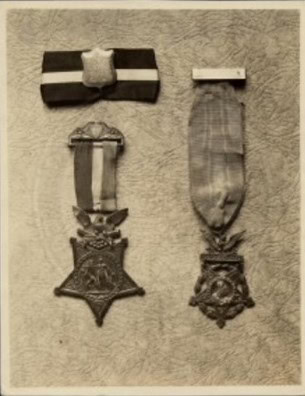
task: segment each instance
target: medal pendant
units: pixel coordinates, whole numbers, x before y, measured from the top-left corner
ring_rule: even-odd
[[[218,238],[208,234],[206,239],[211,243],[207,253],[201,255],[202,267],[202,275],[198,278],[194,290],[196,295],[190,298],[190,306],[198,306],[201,311],[210,319],[215,320],[219,328],[224,328],[227,319],[232,319],[246,308],[250,308],[254,306],[254,302],[249,295],[249,290],[246,279],[244,275],[244,258],[236,253],[237,246],[242,240],[242,233],[233,235],[227,242],[225,237]]]
[[[107,216],[99,214],[92,224],[88,214],[80,209],[73,208],[79,221],[86,226],[85,230],[78,229],[78,234],[84,238],[80,241],[72,237],[70,241],[73,249],[74,269],[64,282],[54,291],[57,296],[65,295],[84,299],[88,303],[96,318],[96,322],[98,326],[102,326],[104,317],[112,303],[115,299],[135,295],[145,295],[144,289],[138,286],[123,269],[123,263],[124,253],[128,243],[126,238],[116,241],[120,236],[120,230],[115,230],[115,226],[125,219],[127,215],[127,209],[119,210]]]

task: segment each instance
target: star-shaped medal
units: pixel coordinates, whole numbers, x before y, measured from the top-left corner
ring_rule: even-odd
[[[92,50],[87,52],[83,52],[81,56],[83,64],[83,84],[88,87],[94,87],[101,88],[105,86],[114,84],[116,81],[116,72],[113,61],[114,54],[114,50],[103,50],[99,48],[96,48]]]
[[[122,239],[118,242],[114,242],[114,239],[119,236],[119,231],[113,231],[115,225],[122,221],[123,217],[127,215],[125,211],[118,211],[114,214],[107,217],[105,222],[104,216],[99,216],[93,225],[87,223],[87,231],[79,230],[79,234],[85,238],[79,242],[75,237],[70,239],[73,251],[74,263],[74,269],[64,282],[57,288],[54,291],[57,296],[65,295],[84,299],[88,303],[96,318],[96,322],[100,327],[103,323],[103,319],[109,308],[114,300],[120,298],[135,295],[145,295],[144,289],[138,286],[123,269],[123,260],[124,252],[127,246],[127,238]],[[79,221],[84,224],[90,219],[86,212],[78,210],[77,216]]]

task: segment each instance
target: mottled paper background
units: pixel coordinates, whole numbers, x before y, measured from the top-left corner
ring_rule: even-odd
[[[300,384],[299,248],[299,15],[297,11],[154,10],[10,10],[8,17],[8,115],[9,201],[10,351],[11,386],[22,387],[50,386],[205,385],[265,385]],[[257,307],[243,313],[220,330],[197,309],[187,306],[200,270],[199,255],[204,249],[197,218],[190,205],[187,150],[188,120],[194,94],[191,72],[192,67],[237,67],[247,67],[247,88],[239,94],[246,105],[246,154],[247,194],[244,206],[232,230],[247,229],[247,240],[239,251],[245,256],[247,278]],[[118,177],[119,206],[130,208],[130,216],[120,229],[130,242],[125,262],[128,273],[147,291],[146,296],[115,301],[101,328],[96,327],[92,313],[84,301],[53,296],[53,288],[59,285],[72,269],[72,253],[68,241],[77,228],[71,209],[74,199],[72,155],[66,146],[68,134],[75,128],[93,120],[102,120],[122,130],[126,137],[127,149],[119,164]],[[92,48],[97,47],[151,47],[155,48],[161,79],[161,92],[157,104],[101,101],[93,105],[51,110],[43,105],[39,89],[43,51]]]

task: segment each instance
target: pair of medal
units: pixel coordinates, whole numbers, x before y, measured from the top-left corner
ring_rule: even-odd
[[[196,306],[209,318],[215,320],[220,329],[224,326],[227,319],[232,319],[246,307],[251,307],[255,304],[251,299],[244,273],[243,257],[237,254],[237,249],[243,238],[243,232],[228,236],[228,230],[236,217],[243,202],[244,192],[243,107],[238,100],[233,86],[227,82],[219,81],[209,77],[206,82],[197,84],[194,102],[189,123],[189,160],[191,195],[194,208],[205,223],[204,237],[208,244],[206,253],[201,255],[201,273],[195,285],[194,294],[188,304]],[[124,151],[124,137],[120,131],[101,122],[89,122],[84,127],[76,129],[69,137],[69,145],[74,151],[74,176],[77,205],[72,209],[80,227],[77,231],[78,238],[71,238],[74,262],[73,271],[55,291],[58,296],[65,295],[84,299],[93,311],[98,325],[102,325],[105,314],[115,299],[135,295],[144,295],[144,290],[135,283],[123,268],[123,259],[128,240],[122,237],[118,227],[127,217],[129,209],[118,209],[116,195],[116,167],[118,156]],[[90,51],[48,52],[44,54],[41,92],[44,102],[49,106],[73,105],[92,102],[98,100],[130,100],[156,102],[158,95],[160,82],[154,51],[150,49],[95,49]]]

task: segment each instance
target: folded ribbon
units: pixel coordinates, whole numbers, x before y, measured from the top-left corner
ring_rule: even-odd
[[[86,82],[86,76],[91,76],[95,74],[101,75],[104,64],[100,63],[100,70],[96,70],[96,66],[101,59],[101,53],[106,51],[96,49],[91,51],[69,51],[45,52],[43,57],[41,93],[43,101],[49,106],[53,106],[72,105],[90,103],[100,99],[113,100],[127,100],[151,102],[155,102],[158,96],[160,83],[159,79],[158,70],[153,49],[114,49],[108,52],[113,52],[113,75],[109,74],[111,68],[111,64],[105,73],[108,73],[106,80],[96,86]],[[86,71],[84,65],[89,58],[88,54],[92,54],[90,58],[93,70],[92,71],[89,63]]]
[[[191,193],[193,204],[212,231],[221,231],[233,221],[242,203],[244,195],[244,161],[243,138],[243,106],[237,99],[233,87],[228,83],[198,85],[190,121],[189,147]]]

